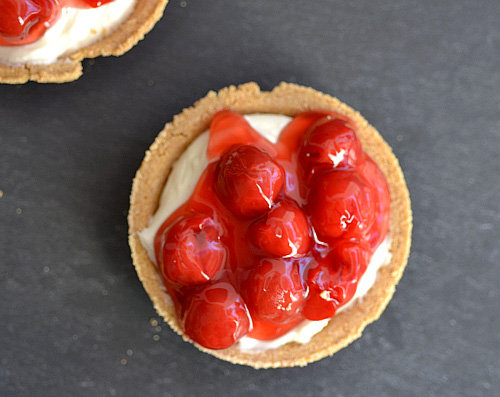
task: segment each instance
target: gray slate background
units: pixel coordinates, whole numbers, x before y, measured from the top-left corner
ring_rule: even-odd
[[[0,86],[0,269],[0,396],[138,396],[143,395],[274,396],[496,396],[500,395],[499,245],[500,203],[500,3],[496,1],[307,1],[275,0],[233,1],[171,0],[164,17],[142,43],[122,57],[84,61],[85,75],[73,84]],[[308,85],[336,96],[360,111],[381,132],[399,158],[410,189],[414,214],[413,246],[409,264],[394,298],[380,320],[366,328],[363,337],[334,356],[303,368],[259,371],[223,362],[202,353],[182,341],[157,316],[136,275],[129,256],[126,217],[131,181],[144,153],[166,121],[212,89],[249,81],[257,81],[266,90],[283,80]]]

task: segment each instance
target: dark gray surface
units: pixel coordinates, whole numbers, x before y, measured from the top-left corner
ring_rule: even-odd
[[[84,62],[85,75],[77,82],[61,85],[0,86],[0,263],[0,394],[4,396],[47,395],[72,396],[204,395],[349,396],[378,395],[500,396],[499,244],[500,208],[500,3],[495,1],[370,1],[350,2],[316,1],[187,1],[187,7],[173,0],[164,17],[146,39],[125,56]],[[149,321],[157,315],[135,274],[128,252],[126,215],[131,181],[145,151],[165,122],[211,89],[253,80],[268,90],[282,80],[308,85],[336,96],[360,111],[383,135],[400,159],[413,200],[414,224],[412,255],[396,294],[381,319],[367,328],[362,338],[334,356],[304,368],[259,371],[230,364],[201,353],[183,341],[161,322],[157,330]]]

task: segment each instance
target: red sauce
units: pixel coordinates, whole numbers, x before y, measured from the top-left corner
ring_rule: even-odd
[[[45,33],[59,18],[63,7],[84,8],[95,8],[114,0],[1,0],[0,11],[0,46],[14,46],[30,44],[41,38]]]
[[[275,339],[293,328],[305,319],[318,320],[332,317],[337,309],[351,299],[373,253],[387,234],[389,222],[389,191],[384,176],[372,160],[363,152],[355,131],[357,127],[352,120],[333,112],[313,111],[299,114],[284,129],[277,143],[273,144],[258,134],[241,115],[224,109],[215,115],[211,124],[207,154],[209,163],[189,200],[178,208],[161,226],[155,238],[155,252],[165,285],[174,302],[179,320],[185,331],[193,340],[208,348],[217,349],[229,347],[244,335],[261,340]]]

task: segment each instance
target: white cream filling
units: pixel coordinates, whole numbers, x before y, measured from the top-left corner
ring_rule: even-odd
[[[133,11],[137,0],[115,0],[96,8],[82,9],[67,7],[63,8],[59,19],[45,32],[44,36],[35,42],[27,45],[7,47],[0,46],[0,59],[3,63],[14,64],[22,63],[45,64],[53,63],[61,56],[66,55],[95,42],[118,27]]]
[[[154,239],[157,231],[166,219],[181,205],[188,200],[194,190],[197,183],[208,163],[206,153],[209,135],[207,130],[194,140],[192,144],[188,147],[174,164],[160,199],[159,208],[150,220],[148,227],[139,233],[139,237],[151,260],[156,263],[154,248]],[[243,353],[256,353],[276,348],[290,342],[308,343],[314,335],[321,331],[328,324],[329,319],[318,321],[312,321],[306,320],[281,337],[270,341],[262,341],[247,337],[243,337],[236,345]],[[390,242],[387,237],[377,249],[372,257],[367,269],[359,281],[356,293],[352,300],[338,310],[337,313],[347,309],[358,299],[362,298],[373,285],[376,279],[378,269],[389,262],[391,257],[390,250]],[[252,127],[272,143],[276,143],[282,130],[291,120],[289,116],[269,114],[254,114],[244,116]],[[336,155],[343,155],[343,152]]]

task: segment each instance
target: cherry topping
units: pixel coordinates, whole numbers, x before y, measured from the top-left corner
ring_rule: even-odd
[[[270,142],[263,139],[250,125],[244,116],[228,110],[221,110],[214,115],[210,126],[210,137],[207,152],[207,156],[210,161],[220,158],[221,153],[225,152],[234,146],[239,146],[243,143],[247,145],[256,145],[261,149],[265,151],[272,157],[276,154],[275,146]]]
[[[207,153],[209,163],[189,200],[177,209],[160,228],[155,239],[155,251],[168,293],[173,299],[180,322],[189,337],[207,348],[226,348],[245,335],[260,340],[270,340],[280,337],[301,323],[304,319],[319,320],[330,318],[355,295],[358,281],[364,272],[373,252],[386,236],[389,223],[389,190],[383,174],[368,156],[364,154],[354,132],[356,127],[353,121],[339,114],[323,111],[304,112],[288,123],[276,144],[271,143],[257,133],[242,115],[224,109],[214,116],[210,128],[210,137]]]
[[[2,0],[0,11],[0,46],[12,46],[31,43],[39,39],[58,16],[60,12],[59,4],[58,0]]]
[[[249,231],[253,244],[272,255],[285,257],[305,253],[309,248],[310,244],[309,227],[309,223],[305,214],[295,203],[288,201],[283,201],[278,203],[266,214],[265,218],[258,221],[251,226]]]
[[[243,336],[251,329],[251,319],[245,304],[232,285],[226,282],[219,282],[205,288],[193,297],[185,314],[184,323],[185,332],[196,342],[205,347],[211,349],[223,349],[231,346]]]
[[[232,147],[223,154],[216,168],[216,191],[225,205],[235,213],[246,217],[256,215],[270,209],[283,186],[284,172],[280,166],[264,151],[253,146],[243,145]]]
[[[338,307],[350,300],[355,294],[359,276],[365,271],[369,253],[368,249],[358,243],[347,241],[339,243],[325,258],[318,258],[317,263],[313,266],[309,268],[307,275],[307,282],[309,289],[309,294],[303,310],[303,314],[307,319],[315,321],[321,320],[332,317],[335,313]]]
[[[304,135],[299,152],[299,157],[302,167],[307,171],[312,170],[314,166],[323,165],[327,165],[338,169],[345,168],[354,168],[359,162],[362,157],[362,149],[353,127],[350,123],[345,120],[338,118],[332,118],[332,116],[326,116],[312,125]]]
[[[186,285],[193,285],[205,283],[215,277],[223,266],[226,258],[226,248],[220,239],[222,232],[221,227],[211,218],[201,215],[195,215],[186,218],[182,218],[169,229],[164,242],[161,269],[165,278],[171,282]]]
[[[296,262],[280,258],[280,259],[261,259],[248,277],[246,290],[247,296],[246,300],[252,315],[259,319],[272,324],[285,324],[296,319],[299,314],[305,299],[305,291],[302,283],[298,265]]]
[[[368,242],[372,250],[375,250],[383,240],[387,234],[389,227],[389,216],[387,216],[390,210],[390,196],[389,187],[383,174],[370,157],[366,156],[366,160],[358,167],[359,171],[367,182],[371,185],[374,193],[375,203],[374,202],[375,218],[373,225],[366,233]]]
[[[340,263],[348,269],[354,267],[358,273],[363,274],[365,271],[370,259],[370,248],[365,242],[354,240],[344,240],[335,245],[333,250],[339,259]],[[343,269],[342,272],[342,279],[347,282],[350,274],[355,274],[347,272]]]
[[[102,5],[114,1],[112,0],[84,0],[90,7],[95,8],[99,7]]]
[[[320,238],[334,238],[358,236],[372,225],[374,216],[372,191],[362,176],[357,171],[349,171],[333,170],[317,175],[313,180],[308,202],[308,208],[315,231]]]

